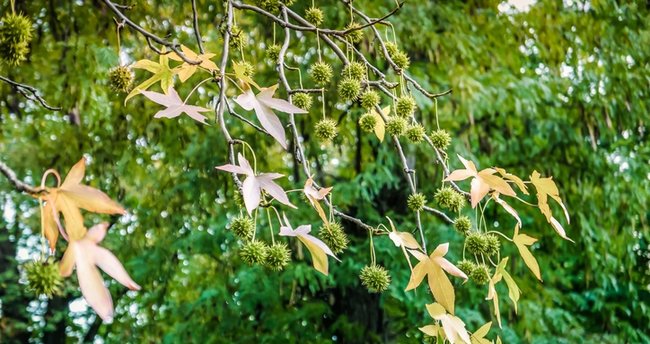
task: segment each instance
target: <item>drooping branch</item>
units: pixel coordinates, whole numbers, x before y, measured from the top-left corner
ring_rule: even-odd
[[[56,111],[60,111],[61,109],[60,107],[56,107],[50,106],[40,94],[39,90],[29,85],[19,83],[3,76],[0,76],[0,80],[5,82],[12,86],[15,90],[23,95],[27,99],[39,102],[41,106],[49,110]]]

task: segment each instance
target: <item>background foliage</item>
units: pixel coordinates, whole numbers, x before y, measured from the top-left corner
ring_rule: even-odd
[[[119,64],[112,15],[100,2],[51,1],[17,2],[17,9],[34,19],[36,29],[29,60],[19,67],[0,66],[1,75],[38,87],[50,104],[62,106],[65,112],[50,112],[0,84],[0,157],[24,179],[36,184],[46,167],[65,171],[83,155],[89,160],[87,181],[122,202],[130,214],[119,219],[104,242],[122,261],[143,290],[129,293],[113,282],[110,288],[118,306],[115,322],[103,325],[83,303],[73,281],[68,281],[66,295],[52,300],[37,299],[25,292],[19,264],[40,254],[38,204],[31,197],[16,193],[3,178],[0,187],[0,342],[73,342],[100,338],[106,342],[349,342],[422,342],[418,327],[430,322],[423,305],[431,300],[424,292],[403,292],[410,272],[387,237],[376,239],[378,260],[391,271],[393,282],[388,292],[378,296],[361,288],[357,271],[370,260],[366,232],[344,222],[353,245],[325,278],[312,268],[309,260],[296,259],[284,272],[276,273],[240,262],[236,237],[226,229],[229,219],[240,213],[233,201],[233,182],[213,167],[225,163],[227,148],[216,125],[203,126],[188,119],[152,120],[158,106],[137,96],[127,104],[107,86],[107,70]],[[412,58],[411,74],[431,90],[454,90],[439,102],[441,126],[451,131],[454,142],[448,153],[471,157],[483,167],[499,165],[521,176],[534,169],[554,177],[571,212],[573,222],[566,228],[575,245],[558,239],[535,210],[521,214],[529,233],[541,239],[534,247],[545,283],[539,285],[520,260],[513,260],[514,275],[523,292],[518,316],[506,305],[503,330],[495,331],[508,343],[647,343],[650,314],[650,209],[650,149],[647,125],[650,106],[650,6],[647,2],[581,1],[539,1],[517,9],[496,1],[439,2],[408,2],[392,20],[400,43]],[[388,144],[358,133],[356,124],[362,110],[337,106],[334,94],[327,96],[326,112],[341,123],[342,133],[332,146],[322,146],[308,135],[319,114],[300,117],[308,153],[315,161],[319,177],[327,185],[336,184],[336,202],[347,212],[376,225],[388,214],[403,230],[414,227],[414,218],[405,206],[407,192],[397,156]],[[188,1],[138,1],[129,16],[152,31],[192,45],[191,8]],[[277,83],[277,74],[263,53],[274,40],[270,22],[257,16],[238,14],[237,20],[251,38],[245,57],[257,67],[259,84]],[[227,117],[233,136],[246,138],[256,150],[274,158],[261,160],[261,169],[283,172],[291,176],[285,187],[304,183],[290,154],[280,150],[277,144]],[[472,330],[491,319],[484,289],[469,285],[457,288],[458,312]],[[198,1],[206,49],[220,54],[221,2]],[[408,160],[417,170],[421,190],[431,198],[441,173],[428,154],[408,145]],[[426,217],[428,242],[452,242],[450,257],[457,259],[463,242],[449,226]],[[123,64],[154,56],[142,38],[127,30],[122,34]],[[290,61],[305,70],[316,60],[313,36],[303,35],[291,45]],[[317,1],[325,11],[328,27],[345,27],[346,7],[335,1]],[[394,6],[394,1],[357,0],[354,5],[379,18]],[[489,215],[495,227],[508,231],[515,222],[495,207]],[[426,98],[417,98],[425,124],[433,124],[433,104]],[[317,223],[317,217],[305,205],[292,221]],[[196,102],[206,106],[217,87],[209,86]],[[300,14],[311,4],[299,0],[292,8]],[[364,41],[365,49],[375,49],[371,41]]]

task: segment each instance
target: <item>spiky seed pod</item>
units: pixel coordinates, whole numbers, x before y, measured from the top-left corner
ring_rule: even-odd
[[[316,62],[312,67],[309,72],[312,79],[316,84],[320,85],[324,85],[330,82],[333,73],[332,68],[330,65],[324,62]]]
[[[46,259],[44,260],[38,260],[29,262],[24,265],[24,270],[28,285],[27,286],[29,291],[36,295],[45,295],[49,298],[55,295],[61,295],[63,284],[63,280],[59,269],[59,265],[51,259]]]
[[[245,206],[245,204],[242,196],[240,192],[236,191],[233,194],[233,200],[236,206],[240,208],[244,208]]]
[[[407,119],[401,117],[395,116],[389,116],[386,123],[386,130],[390,135],[401,136],[405,131],[408,125]]]
[[[431,140],[434,147],[441,150],[446,150],[449,145],[451,141],[451,137],[450,135],[446,130],[442,129],[437,129],[439,130],[432,131],[430,137]]]
[[[30,19],[22,14],[8,13],[0,20],[0,55],[4,61],[13,66],[17,65],[25,60],[29,51],[29,47],[32,37],[32,23]]]
[[[420,193],[410,194],[407,200],[407,205],[409,209],[415,212],[417,211],[421,211],[426,204],[427,201],[425,196]]]
[[[454,220],[454,228],[459,232],[462,234],[466,235],[471,229],[472,225],[472,223],[469,217],[465,216],[460,216]]]
[[[133,72],[129,68],[125,66],[118,66],[109,70],[108,76],[110,88],[116,92],[125,93],[129,92],[131,88],[134,78]]]
[[[265,242],[254,240],[245,243],[240,251],[240,255],[243,261],[250,265],[259,264],[263,264],[266,260],[268,253],[268,246]]]
[[[349,240],[340,223],[336,222],[331,222],[320,227],[318,235],[332,251],[333,253],[337,254],[343,252],[348,246]]]
[[[447,209],[455,210],[457,205],[458,200],[456,195],[459,195],[452,187],[448,186],[443,186],[436,191],[434,198],[439,205]]]
[[[266,267],[270,269],[275,271],[279,271],[283,270],[285,266],[289,263],[291,253],[286,244],[282,243],[276,243],[268,247],[266,259],[264,263]]]
[[[466,200],[464,196],[457,192],[456,191],[453,195],[449,209],[453,211],[458,213],[462,210],[466,203]]]
[[[363,33],[363,29],[358,29],[348,32],[346,35],[346,37],[350,42],[355,43],[360,43],[364,36]],[[359,28],[360,26],[357,22],[352,22],[347,25],[345,29],[347,30],[352,29]]]
[[[484,237],[481,233],[477,232],[470,232],[465,239],[465,247],[470,253],[478,255],[482,253],[485,253],[486,249],[486,241]]]
[[[249,77],[253,77],[255,74],[255,70],[254,66],[250,63],[245,61],[239,61],[235,64],[242,67],[244,71],[244,75]]]
[[[230,40],[229,42],[231,47],[235,49],[240,49],[246,46],[248,42],[248,38],[245,32],[242,31],[237,25],[233,25],[231,28],[231,33]]]
[[[500,246],[500,242],[497,236],[493,234],[487,234],[484,236],[485,244],[485,253],[489,255],[495,255],[499,252]]]
[[[368,89],[362,93],[360,97],[360,102],[363,108],[369,110],[371,110],[375,108],[380,102],[380,97],[378,93],[374,90]]]
[[[340,81],[338,88],[338,93],[340,98],[345,101],[355,101],[358,97],[360,93],[361,89],[361,85],[359,80],[347,77]]]
[[[372,265],[370,266],[366,266],[360,270],[360,276],[359,276],[363,286],[367,288],[369,292],[375,293],[379,293],[383,292],[388,289],[391,282],[391,278],[387,270],[381,266],[377,265]]]
[[[232,220],[230,224],[230,228],[236,236],[242,239],[247,240],[251,239],[255,230],[255,226],[254,222],[250,217],[246,216],[238,216]]]
[[[399,49],[396,43],[392,42],[386,42],[385,45],[386,49],[388,52],[389,56],[393,56]]]
[[[362,130],[368,132],[372,132],[374,129],[377,123],[377,118],[373,115],[369,113],[365,113],[367,114],[362,115],[360,119],[359,120],[359,124]]]
[[[329,142],[335,138],[338,133],[337,124],[334,120],[328,119],[323,119],[315,124],[314,130],[316,137],[320,140],[324,142]]]
[[[295,2],[295,0],[280,0],[287,6],[292,6]]]
[[[347,77],[358,80],[365,80],[366,78],[366,70],[365,65],[359,62],[355,61],[353,61],[344,67],[342,74],[345,77]]]
[[[398,98],[395,104],[395,112],[397,116],[404,117],[411,117],[414,113],[416,108],[416,104],[415,100],[412,96],[408,95],[404,96]]]
[[[275,44],[268,46],[266,50],[266,55],[269,60],[274,63],[277,63],[279,56],[281,48],[281,46],[276,44]]]
[[[410,59],[407,54],[400,50],[396,51],[391,57],[393,61],[401,70],[405,70],[409,68],[410,64]]]
[[[469,277],[472,281],[478,285],[484,285],[488,283],[490,279],[491,271],[489,267],[484,264],[480,264],[476,266],[476,268],[470,273]]]
[[[412,124],[414,125],[409,125],[409,126],[406,131],[406,136],[410,142],[415,143],[419,143],[423,141],[424,139],[425,134],[425,130],[423,126],[419,124]]]
[[[306,10],[305,15],[305,19],[312,24],[317,27],[321,25],[324,19],[324,15],[322,10],[320,8],[312,7],[311,7]]]
[[[456,264],[457,268],[464,272],[469,277],[477,266],[473,261],[467,260],[462,260]]]
[[[294,105],[306,111],[309,111],[312,105],[312,98],[310,94],[300,92],[300,93],[294,93],[291,99]]]
[[[280,5],[280,1],[278,0],[256,0],[255,3],[257,6],[269,12],[277,12],[279,9]]]

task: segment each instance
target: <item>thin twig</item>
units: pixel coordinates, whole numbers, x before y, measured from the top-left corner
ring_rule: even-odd
[[[192,0],[193,22],[193,28],[194,32],[197,42],[199,48],[200,54],[204,54],[204,52],[205,52],[203,47],[201,35],[199,29],[198,15],[196,5],[196,0]]]
[[[0,161],[0,172],[5,176],[18,192],[23,192],[27,193],[31,195],[36,195],[41,193],[46,190],[35,188],[19,179],[14,171],[4,163],[5,162]]]
[[[30,100],[34,100],[40,102],[41,106],[49,110],[55,111],[59,111],[62,109],[59,107],[54,107],[49,105],[40,95],[39,90],[31,86],[24,84],[22,84],[2,76],[0,76],[0,80],[4,81],[13,87],[17,91]]]
[[[173,43],[163,39],[160,37],[151,33],[132,21],[125,15],[120,11],[116,5],[109,0],[102,0],[119,18],[125,22],[125,24],[132,28],[147,38],[147,41],[149,45],[155,52],[159,54],[161,53],[159,49],[154,48],[151,42],[152,41],[162,45],[168,48],[175,53],[185,62],[189,64],[196,65],[200,64],[201,61],[189,59],[180,51],[180,45],[176,43]]]

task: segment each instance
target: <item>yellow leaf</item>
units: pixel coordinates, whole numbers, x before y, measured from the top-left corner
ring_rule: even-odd
[[[427,325],[423,327],[421,327],[418,329],[426,335],[432,337],[438,337],[439,334],[441,329],[439,325],[435,324],[436,325]]]
[[[527,247],[531,245],[538,240],[527,235],[518,233],[519,228],[518,225],[515,228],[515,234],[513,240],[519,251],[521,256],[525,263],[528,267],[539,280],[542,281],[539,265],[534,257]]]
[[[140,93],[140,91],[145,90],[157,82],[160,82],[160,85],[164,93],[167,94],[169,87],[173,85],[173,76],[178,70],[169,68],[167,55],[161,54],[158,63],[146,59],[138,61],[131,66],[133,68],[146,70],[154,74],[153,76],[137,86],[129,93],[125,99],[125,103],[134,96]]]
[[[566,235],[565,231],[556,219],[552,216],[552,212],[548,203],[548,196],[554,199],[562,208],[568,223],[570,223],[570,219],[567,208],[566,208],[559,195],[559,191],[556,185],[552,179],[552,177],[545,178],[541,178],[540,174],[534,170],[530,177],[531,181],[535,187],[537,192],[538,205],[541,211],[545,216],[547,220],[563,239],[570,240]]]
[[[482,326],[477,330],[470,336],[471,342],[471,344],[489,344],[492,343],[488,340],[484,338],[488,333],[491,327],[492,322],[488,322]]]
[[[54,214],[55,210],[53,206],[51,201],[47,201],[42,210],[42,221],[43,231],[45,236],[49,243],[50,250],[54,252],[58,238],[59,232],[58,227],[54,218]]]
[[[494,275],[489,282],[488,290],[488,294],[485,300],[492,300],[494,308],[494,314],[497,319],[497,323],[501,329],[501,320],[499,303],[498,294],[496,290],[496,284],[500,281],[502,276],[496,270]]]
[[[459,318],[451,314],[447,314],[443,306],[437,303],[435,303],[426,305],[427,310],[432,318],[438,321],[442,324],[443,333],[446,338],[451,344],[462,343],[470,344],[470,337],[466,329],[463,321]]]
[[[515,313],[517,313],[517,304],[520,297],[520,290],[518,286],[514,280],[509,273],[505,270],[505,266],[506,266],[509,258],[505,256],[497,267],[497,272],[501,274],[508,288],[509,292],[509,297],[512,301],[514,305]]]
[[[497,203],[500,205],[510,214],[516,219],[519,226],[522,226],[522,223],[518,214],[515,209],[511,207],[508,203],[501,199],[498,192],[493,192],[492,197],[495,201]]]
[[[235,77],[246,84],[255,86],[259,91],[260,87],[252,78],[251,78],[247,75],[246,74],[246,69],[244,65],[242,64],[234,63],[233,66],[234,74],[235,72]],[[275,85],[268,88],[277,88],[277,84]]]
[[[56,210],[52,212],[54,223],[59,223],[58,212],[62,213],[65,221],[65,230],[71,240],[78,240],[84,237],[86,233],[86,229],[83,223],[83,218],[79,208],[97,213],[112,214],[124,214],[125,210],[118,204],[112,200],[105,194],[99,190],[85,185],[80,184],[85,174],[85,160],[83,157],[79,162],[74,165],[59,188],[49,189],[47,198],[48,204]]]
[[[505,169],[496,167],[494,169],[501,174],[503,178],[513,181],[517,186],[524,194],[528,195],[529,193],[525,184],[522,179],[515,175],[508,173]]]
[[[179,78],[181,82],[184,82],[192,76],[197,70],[199,66],[211,72],[219,69],[214,62],[209,60],[216,55],[211,53],[206,53],[198,55],[186,46],[181,45],[181,50],[187,59],[191,60],[200,61],[199,65],[190,64],[184,61],[178,54],[174,53],[170,54],[169,58],[176,61],[183,61],[182,65],[176,68],[178,72]]]
[[[376,118],[376,123],[374,129],[374,133],[382,143],[385,137],[385,123],[383,117],[374,109],[372,109],[370,113],[372,115]],[[390,113],[390,106],[385,106],[381,111],[384,116],[388,116]]]
[[[426,275],[428,283],[435,300],[446,309],[450,314],[454,314],[455,295],[453,286],[445,273],[446,272],[462,278],[467,279],[466,275],[451,263],[443,257],[447,253],[448,247],[448,242],[438,246],[430,256],[416,250],[408,250],[420,261],[413,269],[406,291],[414,289],[420,285]]]
[[[326,253],[319,247],[314,243],[307,239],[301,236],[298,236],[298,239],[307,247],[311,254],[314,268],[318,271],[328,276],[328,261]]]

